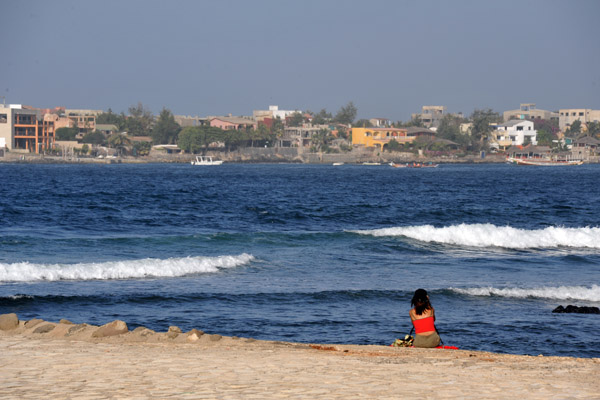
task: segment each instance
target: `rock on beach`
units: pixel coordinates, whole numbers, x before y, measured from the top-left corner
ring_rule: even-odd
[[[2,330],[6,331],[16,329],[19,325],[19,321],[17,316],[14,312],[10,314],[4,314],[0,315],[0,330]]]

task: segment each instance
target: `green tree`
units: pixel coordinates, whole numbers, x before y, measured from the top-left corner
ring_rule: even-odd
[[[456,141],[462,135],[460,131],[460,125],[463,121],[463,119],[454,115],[446,114],[442,118],[436,132],[436,136],[449,140]]]
[[[85,143],[97,145],[101,145],[105,143],[106,141],[105,135],[101,132],[97,130],[94,131],[87,134],[82,138],[82,142]]]
[[[566,132],[567,136],[571,137],[575,137],[579,135],[581,132],[581,125],[582,125],[580,120],[576,120],[567,128]]]
[[[293,127],[299,127],[303,125],[304,121],[304,117],[301,112],[300,114],[299,112],[295,112],[288,118],[287,125]]]
[[[337,113],[334,119],[334,121],[339,123],[348,125],[352,123],[355,119],[358,111],[356,107],[353,102],[349,102],[346,106],[341,107],[341,108]]]
[[[86,154],[88,154],[90,149],[88,145],[89,144],[84,144],[81,148],[81,153],[85,155]]]
[[[114,148],[122,155],[126,149],[127,147],[131,145],[131,140],[125,134],[121,133],[114,133],[108,138],[108,142],[109,146]]]
[[[600,122],[595,121],[587,124],[587,132],[590,136],[595,137],[600,137]]]
[[[366,128],[369,127],[373,127],[372,123],[367,119],[360,119],[353,123],[353,127],[362,127]]]
[[[154,117],[151,111],[144,107],[142,103],[138,102],[137,106],[130,106],[128,110],[130,115],[126,120],[125,123],[127,131],[131,136],[146,136],[151,134],[152,127],[154,123]]]
[[[314,152],[322,151],[329,152],[329,145],[334,138],[329,129],[323,128],[316,133],[312,135],[311,142],[311,147]]]
[[[501,118],[499,114],[490,109],[486,109],[482,110],[476,109],[471,116],[472,124],[471,134],[475,139],[479,141],[480,147],[484,147],[485,143],[488,139],[489,135],[493,129],[492,128],[491,123],[497,123],[501,121]]]
[[[150,152],[152,147],[151,143],[138,141],[133,144],[133,149],[134,155],[139,156],[145,156],[149,155]]]
[[[79,132],[78,128],[74,128],[60,127],[62,128],[58,128],[55,132],[56,140],[65,141],[71,141],[75,140],[77,135]]]
[[[201,140],[201,136],[200,127],[186,127],[181,130],[178,136],[178,140],[177,144],[179,148],[180,148],[187,153],[194,154],[198,153],[202,148],[203,145]]]
[[[384,150],[390,151],[400,151],[403,147],[401,144],[394,139],[393,139],[388,142],[388,143],[384,145]]]
[[[325,108],[323,108],[318,113],[313,116],[312,124],[315,125],[323,125],[328,123],[331,122],[332,118],[332,114],[327,112]]]
[[[173,115],[170,110],[163,108],[155,125],[152,131],[152,136],[154,144],[172,144],[177,143],[177,136],[180,132],[181,128],[175,120]]]
[[[99,114],[96,118],[96,124],[112,124],[117,126],[121,130],[125,128],[125,116],[122,114],[114,114],[110,108],[105,113]]]
[[[534,128],[537,132],[537,141],[539,145],[554,146],[553,140],[557,139],[557,134],[559,130],[558,124],[558,120],[554,120],[534,119]]]
[[[221,141],[225,141],[225,132],[220,128],[205,126],[195,127],[185,127],[179,134],[177,146],[186,152],[195,154],[201,151],[205,154],[208,149],[209,145],[214,142]]]

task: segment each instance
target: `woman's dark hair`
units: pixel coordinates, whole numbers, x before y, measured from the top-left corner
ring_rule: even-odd
[[[415,311],[417,315],[421,315],[424,311],[432,308],[426,290],[422,289],[417,289],[415,292],[411,301],[411,306],[415,306]]]

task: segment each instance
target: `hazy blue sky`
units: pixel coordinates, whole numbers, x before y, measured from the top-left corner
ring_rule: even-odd
[[[335,1],[331,0],[215,1],[69,1],[65,0],[15,1],[5,0],[1,2],[0,29],[3,44],[0,56],[0,96],[6,96],[6,102],[46,107],[109,109],[120,113],[139,101],[156,113],[166,106],[176,114],[199,115],[251,115],[254,109],[265,109],[273,103],[282,109],[327,110],[334,113],[350,100],[357,106],[360,118],[382,117],[406,121],[424,105],[446,105],[450,112],[472,113],[474,108],[491,108],[497,111],[518,108],[520,102],[535,102],[539,108],[553,110],[578,107],[600,109],[600,0],[546,1],[537,0],[501,1]]]

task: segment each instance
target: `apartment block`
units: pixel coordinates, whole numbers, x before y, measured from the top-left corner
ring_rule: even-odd
[[[561,131],[565,131],[574,121],[579,120],[582,124],[586,124],[590,122],[600,122],[600,110],[584,109],[559,109],[559,127]]]
[[[521,103],[519,109],[513,110],[503,111],[503,117],[504,121],[515,120],[532,120],[536,119],[551,120],[558,120],[559,117],[559,113],[540,109],[537,109],[535,103]]]
[[[424,126],[428,128],[432,127],[437,128],[441,120],[446,113],[446,106],[423,106],[421,113],[415,113],[411,115],[413,119],[420,119]]]
[[[43,114],[41,110],[31,108],[13,104],[8,106],[0,105],[0,147],[13,151],[25,151],[33,153],[40,153],[53,147],[55,139],[54,132],[54,121]]]

